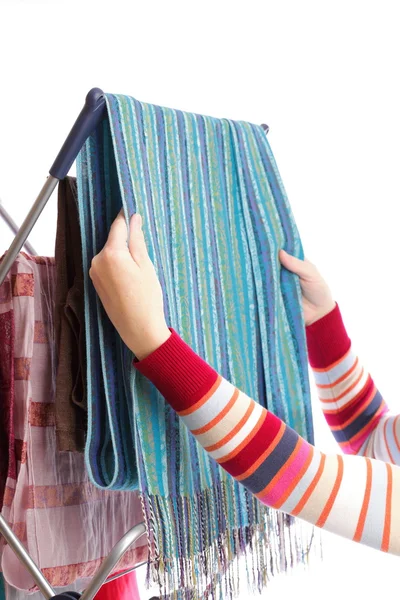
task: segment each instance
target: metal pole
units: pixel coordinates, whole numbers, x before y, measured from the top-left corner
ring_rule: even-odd
[[[2,284],[7,274],[11,268],[18,254],[25,243],[32,229],[40,215],[43,209],[55,188],[59,180],[50,175],[47,179],[35,202],[32,207],[20,228],[8,250],[4,256],[0,264],[0,285]]]
[[[1,197],[0,200],[0,215],[11,230],[16,236],[19,228],[7,211],[2,203]],[[37,253],[32,246],[29,241],[26,241],[24,245],[28,252],[32,255],[37,255]]]
[[[0,264],[0,285],[1,285],[20,251],[24,245],[30,232],[55,188],[59,180],[64,179],[83,145],[99,123],[107,116],[106,103],[104,92],[98,88],[93,88],[86,96],[85,104],[65,141],[50,170],[50,174],[39,195],[22,225],[9,249]]]
[[[49,600],[57,594],[50,585],[19,540],[15,535],[7,523],[2,515],[0,515],[0,532],[4,537],[9,545],[20,561],[26,568],[32,576],[36,584],[46,600]]]
[[[119,572],[116,574],[110,577],[108,577],[106,583],[108,583],[115,580],[125,576],[133,571],[135,571],[141,567],[147,564],[147,560],[133,567],[128,569],[124,571]]]
[[[127,532],[116,544],[111,551],[109,555],[105,558],[103,562],[82,595],[80,600],[93,600],[93,599],[113,569],[117,564],[124,554],[133,543],[137,541],[140,537],[146,533],[146,529],[144,523],[140,523]]]

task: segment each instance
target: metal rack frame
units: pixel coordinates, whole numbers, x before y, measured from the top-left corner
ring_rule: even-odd
[[[127,532],[115,545],[109,554],[104,560],[86,588],[81,596],[81,600],[92,600],[122,557],[132,544],[136,542],[140,537],[146,533],[146,529],[144,523],[140,523]],[[46,600],[50,600],[56,596],[56,593],[28,553],[17,537],[13,532],[3,517],[0,514],[0,531],[13,551],[21,562],[32,576],[39,589]]]
[[[49,171],[49,175],[19,230],[13,222],[11,226],[15,233],[15,237],[0,264],[0,285],[2,284],[22,247],[29,248],[27,238],[60,180],[65,178],[83,145],[95,128],[107,115],[104,93],[100,88],[92,88],[87,95],[84,106],[66,139],[57,157]],[[145,524],[141,523],[127,532],[117,543],[105,559],[81,596],[81,600],[92,600],[123,555],[133,543],[146,533]],[[56,597],[54,590],[41,572],[4,518],[0,514],[0,532],[21,562],[28,570],[46,600]],[[268,125],[261,124],[267,134],[269,130]]]

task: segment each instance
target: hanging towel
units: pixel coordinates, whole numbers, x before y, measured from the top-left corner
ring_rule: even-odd
[[[14,312],[11,298],[10,287],[12,284],[12,279],[8,279],[0,288],[0,512],[2,507],[7,477],[16,478],[16,466],[14,440]]]
[[[281,248],[303,259],[302,244],[268,140],[262,126],[198,115],[144,103],[126,96],[106,94],[107,116],[87,141],[78,158],[78,195],[83,252],[88,386],[88,434],[85,455],[91,480],[103,489],[140,489],[149,533],[151,576],[159,583],[162,594],[180,589],[172,598],[205,598],[223,585],[224,597],[230,597],[238,585],[239,574],[233,567],[235,557],[242,552],[254,560],[251,584],[261,590],[271,573],[287,569],[289,565],[304,560],[308,545],[291,518],[277,515],[260,504],[210,460],[150,382],[133,369],[132,356],[107,317],[88,275],[92,258],[103,248],[111,224],[122,206],[127,220],[136,211],[144,217],[144,235],[163,290],[166,320],[196,352],[225,377],[312,442],[313,437],[307,357],[299,278],[281,268],[277,251]]]
[[[143,520],[140,500],[137,493],[104,491],[97,488],[88,480],[83,453],[57,452],[54,409],[56,360],[55,353],[54,322],[55,258],[33,257],[20,253],[0,288],[1,306],[12,307],[15,325],[13,364],[15,453],[17,466],[15,476],[9,475],[6,482],[2,514],[26,548],[33,559],[53,587],[62,587],[79,580],[86,584],[118,540],[131,528]],[[7,583],[15,588],[28,592],[36,589],[32,578],[0,535],[0,568]],[[124,556],[116,571],[132,567],[147,559],[147,541],[143,536]]]
[[[58,213],[55,249],[56,273],[55,304],[55,325],[57,364],[55,404],[55,414],[57,446],[60,451],[79,451],[83,453],[87,426],[86,386],[86,357],[84,323],[84,292],[81,242],[77,201],[76,178],[68,177],[58,183]]]

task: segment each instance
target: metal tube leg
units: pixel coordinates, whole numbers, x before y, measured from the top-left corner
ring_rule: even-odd
[[[1,197],[0,200],[0,215],[6,223],[15,236],[18,232],[19,228],[2,204]],[[28,252],[32,255],[38,255],[34,249],[27,239],[24,244],[24,245]]]
[[[93,577],[90,583],[81,596],[81,600],[93,600],[93,599],[113,569],[131,545],[147,532],[146,531],[144,523],[140,523],[134,527],[129,531],[119,540],[105,559]]]
[[[148,561],[143,562],[123,571],[119,572],[111,577],[107,577],[107,583],[111,583],[110,582],[125,576],[133,571],[135,571],[142,566],[146,565]]]
[[[11,548],[21,562],[32,576],[39,589],[45,598],[47,600],[51,599],[57,594],[50,585],[19,540],[15,535],[7,523],[2,515],[0,515],[0,532],[4,537]]]
[[[15,237],[6,254],[3,258],[0,264],[0,285],[2,284],[5,278],[21,249],[24,245],[33,227],[40,215],[43,209],[55,188],[59,180],[52,176],[49,176],[46,181],[36,200]]]

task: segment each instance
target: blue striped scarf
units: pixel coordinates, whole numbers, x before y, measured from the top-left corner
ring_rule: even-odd
[[[163,289],[166,320],[199,355],[228,380],[284,420],[311,443],[313,439],[306,344],[299,279],[279,265],[278,251],[281,247],[297,257],[304,258],[299,234],[265,133],[261,126],[192,114],[148,104],[126,96],[106,95],[108,117],[95,131],[78,156],[78,189],[84,265],[89,427],[86,448],[86,460],[91,479],[99,487],[114,490],[140,489],[149,536],[151,576],[159,583],[163,594],[178,587],[181,593],[170,597],[199,598],[224,587],[224,598],[236,588],[232,567],[235,556],[243,552],[256,557],[252,584],[262,590],[271,571],[303,558],[304,543],[296,537],[297,547],[288,548],[284,541],[288,531],[296,535],[293,521],[262,506],[208,457],[151,383],[132,367],[132,356],[107,317],[88,276],[91,259],[103,248],[111,224],[122,206],[127,220],[135,211],[143,214],[145,239]]]

